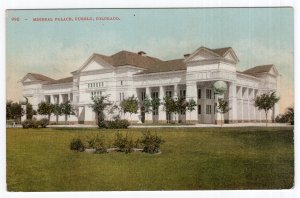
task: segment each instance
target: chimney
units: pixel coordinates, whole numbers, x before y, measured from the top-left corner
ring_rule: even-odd
[[[138,55],[144,56],[146,53],[144,51],[140,51],[139,50]]]
[[[184,54],[184,57],[185,59],[189,57],[191,55],[189,54]]]

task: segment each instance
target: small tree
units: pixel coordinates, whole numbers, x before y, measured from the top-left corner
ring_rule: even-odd
[[[274,92],[270,92],[272,93],[265,93],[258,96],[254,99],[255,103],[255,106],[258,107],[259,110],[264,110],[265,112],[266,121],[266,125],[267,127],[268,119],[268,113],[270,109],[274,107],[274,105],[278,102],[280,98],[278,97],[276,97],[276,93]]]
[[[289,107],[287,110],[287,112],[285,114],[287,118],[289,123],[292,125],[294,125],[294,108],[293,107]]]
[[[26,106],[26,119],[32,119],[33,115],[36,115],[36,111],[34,110],[33,109],[32,105],[29,103],[27,103]]]
[[[106,96],[92,97],[93,105],[92,103],[91,107],[97,116],[97,120],[98,120],[97,124],[99,128],[104,128],[105,126],[105,117],[104,110],[112,104],[108,99],[109,95],[104,95]]]
[[[70,101],[69,100],[61,104],[61,113],[65,115],[65,123],[67,123],[67,118],[69,115],[73,115],[75,114],[73,106],[72,106]]]
[[[164,111],[166,111],[166,114],[169,115],[172,113],[174,113],[178,111],[175,101],[172,97],[167,96],[165,97],[164,98],[164,104],[163,102],[164,107]],[[167,121],[168,122],[169,122],[168,118]]]
[[[19,121],[24,114],[25,113],[21,105],[22,104],[16,103],[11,102],[13,101],[7,101],[6,106],[6,118],[9,119],[14,119],[15,121]]]
[[[153,109],[152,104],[152,100],[148,97],[150,96],[146,95],[144,101],[143,100],[142,105],[145,109],[145,113],[151,113]]]
[[[221,113],[221,128],[223,124],[223,118],[225,113],[229,112],[231,109],[230,107],[229,109],[229,106],[228,101],[223,99],[224,98],[219,98],[218,101],[217,111],[220,113]]]
[[[53,108],[53,113],[56,117],[56,124],[58,124],[58,119],[61,114],[62,116],[62,110],[61,105],[57,104],[53,104],[52,110]]]
[[[191,112],[195,110],[197,105],[194,99],[189,99],[188,103],[187,104],[187,110],[189,111],[190,117],[190,121],[191,119]]]
[[[175,114],[179,115],[181,112],[185,112],[187,108],[187,102],[184,97],[180,97],[174,100],[175,102]],[[179,123],[179,118],[178,121]]]
[[[41,101],[38,105],[38,111],[37,109],[38,114],[42,115],[46,115],[48,116],[48,120],[50,121],[50,117],[53,112],[53,105],[51,103],[42,101],[42,103]]]
[[[121,103],[121,107],[126,115],[127,111],[130,115],[130,120],[133,113],[137,113],[138,109],[138,101],[136,97],[132,96],[128,98],[123,100]]]
[[[159,106],[161,105],[160,100],[160,98],[155,97],[151,97],[151,102],[152,110],[152,114],[154,112],[158,112]]]

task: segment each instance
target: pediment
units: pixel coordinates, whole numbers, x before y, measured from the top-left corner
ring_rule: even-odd
[[[268,73],[272,75],[277,76],[278,74],[278,72],[276,68],[274,67],[276,66],[273,66]]]
[[[31,82],[35,80],[29,78],[29,77],[26,78],[22,81],[25,82]]]
[[[80,71],[84,72],[89,71],[102,70],[106,68],[104,65],[100,64],[97,62],[93,60],[88,64],[87,65],[83,70]]]
[[[209,51],[204,48],[200,48],[200,49],[196,51],[197,52],[191,55],[191,56],[186,59],[186,61],[195,61],[210,60],[215,58],[219,56]]]
[[[83,72],[94,71],[107,69],[111,69],[115,68],[103,59],[95,54],[92,54],[88,59],[76,72]]]
[[[224,58],[228,60],[236,62],[236,61],[232,54],[230,53],[228,53]]]
[[[231,48],[227,51],[228,52],[223,55],[224,59],[235,62],[235,63],[239,62],[239,60],[237,56],[233,50],[233,48],[232,50]]]

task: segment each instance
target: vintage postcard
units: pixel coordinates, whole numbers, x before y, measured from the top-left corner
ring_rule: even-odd
[[[294,14],[291,7],[262,8],[196,8],[156,9],[88,9],[6,10],[6,169],[7,192],[60,191],[131,191],[194,190],[290,189],[294,186]]]

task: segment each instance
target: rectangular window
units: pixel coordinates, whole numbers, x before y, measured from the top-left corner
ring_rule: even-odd
[[[158,98],[158,92],[152,92],[151,95],[152,98]]]
[[[198,99],[201,99],[201,89],[198,89]]]
[[[210,89],[206,89],[206,97],[207,99],[211,99],[212,97],[212,91]]]
[[[123,85],[123,81],[120,81],[120,85]]]
[[[216,114],[217,107],[217,103],[215,103],[214,106],[214,114]]]
[[[142,92],[141,94],[141,98],[143,102],[144,101],[146,97],[146,92]]]
[[[166,96],[168,97],[172,97],[172,91],[166,91]]]
[[[211,105],[206,105],[206,114],[211,114]]]
[[[152,115],[158,115],[158,109],[154,109],[152,112]]]
[[[102,88],[104,86],[104,82],[102,82]]]
[[[198,105],[198,115],[202,114],[201,113],[201,105]]]
[[[186,90],[180,90],[180,97],[185,99],[186,97]]]

